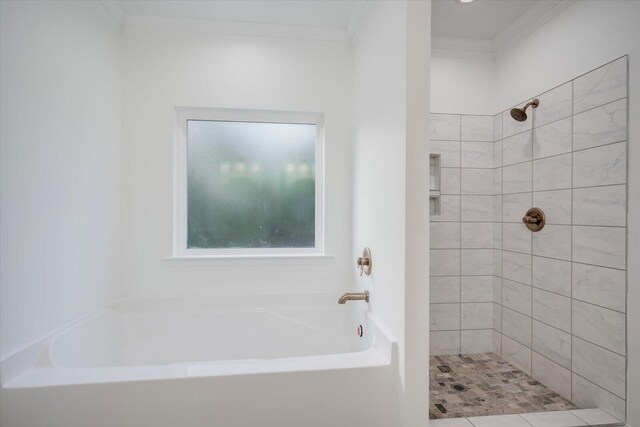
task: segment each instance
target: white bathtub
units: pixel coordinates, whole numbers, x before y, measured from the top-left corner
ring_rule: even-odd
[[[354,418],[376,424],[379,420],[389,424],[396,416],[391,408],[397,372],[395,344],[367,311],[367,304],[358,301],[338,306],[336,295],[272,296],[125,299],[2,362],[2,426],[65,426],[218,425],[222,426],[295,425],[332,426],[325,421],[332,417],[318,406],[317,398],[295,408],[303,418],[292,418],[286,400],[294,401],[305,395],[319,394],[328,403],[343,396],[331,405],[349,412],[351,403],[370,409],[368,416]],[[129,396],[119,405],[114,405],[104,419],[97,420],[78,413],[59,411],[73,402],[98,410],[106,399],[112,403],[116,397]],[[157,400],[154,412],[172,411],[188,406],[189,414],[172,423],[169,413],[150,422],[148,412],[137,413],[130,406],[143,406],[150,394]],[[33,411],[23,410],[30,402],[39,402]],[[204,415],[217,424],[201,424]],[[319,410],[312,421],[307,417]],[[238,404],[248,404],[243,411]]]

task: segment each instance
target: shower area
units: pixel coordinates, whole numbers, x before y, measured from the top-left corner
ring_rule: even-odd
[[[505,424],[495,421],[487,425],[565,425],[612,425],[625,421],[626,383],[627,83],[628,57],[623,56],[536,95],[492,116],[431,112],[430,267],[430,398],[429,415],[431,419],[468,418],[471,425],[486,425],[474,422],[475,416],[510,415]],[[549,424],[538,424],[538,419],[546,419]]]

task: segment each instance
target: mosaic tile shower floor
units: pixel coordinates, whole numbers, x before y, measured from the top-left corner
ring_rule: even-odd
[[[482,416],[491,415],[515,414],[550,411],[557,411],[577,409],[572,403],[492,353],[430,356],[430,396],[429,419],[435,419]]]

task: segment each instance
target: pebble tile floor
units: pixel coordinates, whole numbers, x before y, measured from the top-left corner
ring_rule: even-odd
[[[561,411],[577,409],[572,403],[492,353],[482,353],[478,354],[448,355],[430,357],[430,396],[429,419],[436,419],[524,413],[554,411]]]

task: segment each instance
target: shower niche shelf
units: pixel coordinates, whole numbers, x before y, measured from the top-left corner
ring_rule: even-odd
[[[430,163],[429,172],[429,197],[430,215],[440,215],[441,203],[440,197],[441,195],[441,183],[440,160],[440,154],[430,154],[429,159]]]

